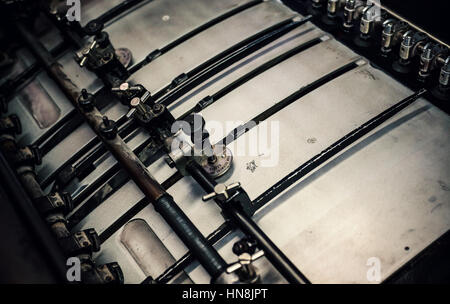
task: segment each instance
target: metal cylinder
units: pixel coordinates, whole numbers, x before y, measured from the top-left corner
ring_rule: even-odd
[[[430,74],[432,63],[433,57],[431,45],[430,43],[427,43],[423,49],[420,59],[420,65],[419,76],[423,78],[427,78]]]
[[[399,55],[402,60],[407,61],[410,59],[411,52],[413,45],[413,41],[411,36],[407,34],[404,37],[400,47],[400,51]]]
[[[102,126],[104,123],[104,117],[95,106],[90,107],[88,111],[82,109],[79,104],[80,90],[68,77],[59,65],[41,43],[27,31],[23,24],[17,22],[16,26],[25,40],[38,58],[44,65],[47,71],[69,98],[74,105],[82,112],[87,122],[105,144],[111,153],[117,160],[148,199],[155,205],[155,209],[159,212],[167,223],[173,228],[176,233],[185,244],[196,256],[199,261],[210,274],[214,278],[219,277],[226,268],[226,263],[204,237],[158,182],[154,179],[140,160],[122,139],[117,135],[112,138],[105,138],[101,131]]]
[[[361,34],[368,35],[369,35],[371,29],[372,21],[365,15],[363,15],[362,19],[361,17],[360,30]]]
[[[355,13],[355,0],[347,0],[344,9],[344,22],[343,24],[344,28],[349,28],[353,27],[353,21]]]
[[[439,80],[439,82],[440,86],[444,87],[448,87],[450,83],[450,57],[448,57],[445,62],[444,66],[441,69]]]
[[[166,221],[185,244],[187,244],[189,248],[193,253],[200,263],[207,271],[211,275],[213,280],[219,277],[226,270],[227,264],[212,246],[208,243],[206,239],[196,227],[192,223],[189,219],[174,201],[170,195],[166,194],[154,202],[154,206],[156,211],[161,214]]]
[[[234,224],[246,234],[255,240],[260,248],[264,251],[265,255],[281,274],[285,277],[288,282],[296,284],[304,284],[310,282],[281,251],[257,225],[253,220],[237,208],[229,204],[225,206],[219,205],[222,209],[225,215],[231,219]],[[202,187],[207,192],[214,192],[217,184],[204,170],[201,166],[194,161],[191,161],[186,168],[192,176]]]
[[[337,12],[338,0],[328,0],[327,9],[328,14],[330,17],[334,17],[335,16]]]
[[[382,34],[382,51],[387,52],[391,50],[392,44],[392,40],[394,33],[393,27],[393,23],[388,23],[384,28]]]

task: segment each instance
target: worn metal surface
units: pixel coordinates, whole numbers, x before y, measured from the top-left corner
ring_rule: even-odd
[[[152,51],[163,47],[191,30],[224,13],[243,3],[249,1],[231,0],[224,1],[196,0],[185,1],[171,0],[154,0],[147,3],[139,9],[133,11],[105,28],[110,35],[111,41],[116,48],[121,47],[126,47],[132,51],[134,63],[139,62]]]
[[[62,119],[74,109],[70,102],[64,94],[49,77],[44,70],[37,75],[35,79],[15,96],[9,103],[8,110],[9,113],[14,113],[20,116],[23,129],[22,135],[17,138],[24,144],[33,144],[47,132],[55,124]],[[81,69],[73,59],[73,54],[69,52],[62,57],[58,61],[70,77],[74,84],[81,88],[86,88],[92,92],[95,92],[103,86],[100,80],[96,78],[94,74],[85,70]],[[37,94],[39,97],[39,105],[35,111],[38,111],[40,106],[45,105],[53,105],[52,108],[57,112],[57,116],[48,121],[40,121],[34,117],[35,113],[27,105],[27,100],[32,99],[36,99]]]
[[[367,283],[368,259],[374,257],[381,261],[381,280],[386,278],[450,228],[450,165],[448,161],[450,120],[448,115],[421,99],[310,174],[277,197],[253,217],[259,225],[313,283]],[[293,170],[343,136],[397,102],[410,95],[411,91],[358,57],[355,53],[312,25],[307,23],[236,63],[183,96],[168,108],[176,118],[181,116],[203,98],[213,94],[257,67],[305,42],[322,36],[322,41],[249,80],[214,103],[202,112],[213,142],[221,140],[226,134],[214,132],[212,122],[227,123],[227,131],[251,119],[304,86],[351,62],[358,62],[359,66],[320,87],[269,117],[267,125],[278,124],[280,135],[270,143],[279,150],[262,149],[254,156],[234,155],[233,168],[218,181],[228,183],[239,181],[253,200]],[[212,27],[183,43],[143,68],[130,78],[133,82],[141,83],[153,92],[167,85],[173,78],[197,66],[237,42],[294,14],[277,2],[269,1],[242,12]],[[129,47],[137,62],[154,49],[159,48],[199,25],[243,3],[239,1],[163,1],[153,0],[106,27],[116,47]],[[123,226],[102,244],[102,251],[96,255],[97,263],[116,261],[121,265],[127,283],[140,283],[147,275],[158,276],[169,261],[160,255],[150,260],[127,249],[123,242]],[[192,178],[185,177],[167,190],[205,237],[224,222],[219,208],[215,204],[202,202],[201,197],[205,194]],[[85,217],[72,231],[94,227],[99,235],[145,196],[133,182],[128,182]],[[152,236],[164,254],[177,260],[188,250],[152,206],[148,205],[132,218],[145,221]],[[47,154],[38,172],[38,179],[45,180],[95,135],[85,123]],[[80,181],[73,181],[66,189],[75,197],[115,164],[115,160],[107,155],[94,164],[98,167]],[[74,63],[67,57],[64,62],[65,70],[80,87],[89,86],[94,91],[98,88],[86,72],[71,68]],[[236,230],[215,246],[228,263],[237,261],[230,247],[242,234]],[[163,159],[159,159],[147,168],[160,184],[177,171],[169,168]],[[202,267],[195,262],[184,271],[194,283],[209,283],[210,277]],[[264,258],[256,263],[266,282],[285,282]],[[262,123],[229,145],[231,150],[248,143],[251,137],[262,133],[266,126]],[[117,103],[103,110],[109,117],[116,120],[125,114],[126,108]],[[51,90],[51,81],[42,85],[64,114],[64,98]],[[23,135],[23,142],[31,141],[42,133],[30,123]],[[134,149],[149,137],[142,131],[137,131],[128,142]],[[263,161],[278,154],[278,161],[274,167],[264,167]],[[95,17],[102,13],[98,6],[85,16]],[[137,240],[143,236],[130,230],[129,237]],[[28,116],[23,109],[20,118]]]
[[[188,31],[229,10],[245,2],[232,0],[234,1],[221,1],[209,2],[207,6],[201,1],[186,1],[174,3],[167,1],[152,1],[140,8],[109,25],[105,29],[110,35],[112,43],[117,47],[125,46],[132,50],[133,56],[136,62],[140,60],[133,50],[137,49],[147,54],[153,50],[161,47],[181,36]],[[39,176],[40,180],[44,180],[64,164],[77,150],[91,140],[95,135],[88,130],[87,126],[81,126],[50,152],[52,156],[44,159]],[[63,65],[67,74],[72,76],[80,88],[86,88],[91,92],[96,92],[101,86],[101,82],[97,79],[91,77],[92,73],[81,68],[73,61],[71,53],[63,57],[60,61]],[[173,11],[181,15],[175,15],[176,19],[172,20],[168,23],[165,35],[162,35],[162,31],[154,25],[161,22],[162,13],[168,11],[175,5],[179,8]],[[111,119],[115,120],[124,115],[126,110],[124,106],[120,104],[105,110]],[[211,46],[207,49],[196,53],[203,54],[203,58],[208,58],[210,52],[217,53],[221,51],[221,45]],[[151,38],[151,42],[148,46],[139,39],[139,35]],[[32,120],[25,123],[30,125],[30,129],[37,133]],[[267,28],[270,24],[265,25],[262,19],[257,28]],[[250,35],[254,29],[250,28],[248,32],[242,33],[244,38]],[[190,12],[195,8],[199,15],[194,18]],[[173,78],[177,76],[176,70],[169,76]],[[74,146],[72,142],[80,142],[82,146]],[[277,16],[273,16],[272,20],[282,20]],[[38,138],[43,132],[38,133],[32,139]],[[240,37],[229,40],[239,42]],[[134,31],[132,35],[128,32],[131,27]],[[191,64],[200,64],[202,61],[198,61]],[[163,60],[167,54],[157,60]],[[63,96],[57,100],[66,100]],[[143,28],[135,28],[136,24]],[[286,14],[283,10],[282,17]],[[121,43],[115,43],[114,39]],[[152,33],[155,28],[159,29]],[[212,32],[210,38],[214,37]]]
[[[315,283],[369,283],[366,276],[368,269],[367,262],[370,257],[380,258],[383,280],[437,238],[449,228],[450,207],[448,203],[449,165],[445,162],[450,140],[447,132],[450,122],[448,116],[425,101],[421,101],[380,127],[365,138],[294,186],[257,214],[255,218],[264,230],[300,269]],[[252,172],[245,166],[255,158],[236,157],[233,175],[227,178],[228,182],[240,181],[249,194],[253,198],[305,161],[337,139],[394,103],[409,95],[409,91],[380,72],[364,65],[321,88],[273,116],[270,120],[280,122],[280,130],[284,135],[280,140],[280,163],[275,168],[263,168],[258,166],[260,159],[256,159],[257,168]],[[186,178],[168,191],[186,201],[180,201],[186,212],[206,235],[220,223],[217,209],[200,201],[202,192],[194,182]],[[151,208],[146,208],[138,216],[159,228],[160,236],[175,257],[180,257],[185,251],[167,227],[163,229]],[[204,272],[197,269],[188,273],[195,282],[205,282]],[[257,127],[235,142],[243,141],[253,132],[258,132]],[[324,96],[338,96],[331,100]],[[435,152],[436,145],[443,149]],[[364,98],[368,93],[372,98]]]
[[[195,36],[149,64],[132,76],[130,80],[143,85],[152,92],[155,92],[167,85],[177,76],[190,70],[235,44],[277,23],[287,19],[295,14],[277,2],[272,1],[264,2],[227,19],[207,30]]]

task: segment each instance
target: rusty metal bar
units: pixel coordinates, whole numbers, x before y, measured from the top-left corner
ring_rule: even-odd
[[[105,145],[130,176],[144,194],[154,205],[156,211],[160,213],[166,222],[168,223],[178,236],[194,254],[198,260],[211,276],[213,280],[225,274],[227,264],[223,259],[179,207],[170,195],[166,193],[162,186],[154,179],[145,166],[134,153],[116,133],[112,136],[106,136],[101,132],[101,128],[105,126],[107,122],[98,110],[93,103],[87,109],[79,104],[80,97],[86,98],[86,92],[82,96],[80,90],[70,79],[64,72],[62,67],[51,55],[48,51],[25,27],[22,23],[16,21],[16,26],[20,34],[25,41],[36,56],[43,64],[49,75],[51,76],[77,109],[83,114],[87,122],[96,133]]]

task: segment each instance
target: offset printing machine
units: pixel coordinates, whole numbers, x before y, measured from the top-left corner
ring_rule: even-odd
[[[112,284],[361,283],[390,283],[449,282],[450,174],[450,60],[449,41],[442,18],[425,17],[426,9],[406,7],[405,1],[317,0],[91,0],[72,1],[44,0],[1,0],[0,5],[1,24],[0,82],[1,238],[1,282]],[[70,273],[71,265],[79,265],[80,279]]]

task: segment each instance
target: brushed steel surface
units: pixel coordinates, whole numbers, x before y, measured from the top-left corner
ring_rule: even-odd
[[[312,24],[305,24],[288,35],[282,37],[262,49],[259,53],[245,58],[240,61],[226,70],[200,89],[193,89],[199,93],[189,98],[185,97],[181,98],[181,101],[176,103],[175,107],[170,107],[172,114],[176,117],[192,107],[203,97],[216,91],[248,72],[260,65],[298,45],[321,35],[320,30],[312,30]],[[83,181],[78,181],[73,185],[72,189],[65,189],[73,193],[77,189],[81,189],[85,187],[100,176],[106,167],[102,164],[87,177]],[[149,138],[142,133],[146,132],[140,132],[137,140],[130,142],[133,149]],[[103,162],[108,162],[109,166],[116,161],[112,159],[108,159]]]
[[[191,27],[194,28],[223,13],[237,6],[242,4],[242,1],[232,0],[211,2],[207,5],[201,1],[185,1],[181,2],[167,1],[154,1],[149,2],[149,3],[120,19],[104,29],[110,34],[111,40],[116,47],[121,47],[114,43],[114,37],[128,48],[133,49],[132,46],[149,53],[153,48],[161,47],[170,41],[170,39],[176,39],[185,33],[187,29],[186,23],[191,22]],[[69,159],[76,149],[84,145],[94,137],[94,133],[89,131],[87,125],[76,129],[64,142],[71,143],[78,143],[68,148],[62,143],[51,152],[51,156],[44,158],[42,168],[39,172],[39,179],[44,180],[59,168]],[[74,82],[81,88],[86,88],[92,92],[98,91],[102,86],[101,82],[93,78],[93,74],[85,69],[81,69],[75,62],[72,57],[73,53],[69,53],[60,60],[63,65],[67,74],[74,78]],[[150,43],[148,51],[139,38],[139,32],[143,35],[148,35],[152,32],[147,29],[153,29],[152,22],[160,22],[160,18],[159,14],[173,8],[174,5],[178,8],[172,12],[179,15],[176,19],[178,22],[171,21],[167,28],[167,36],[160,37],[168,40],[155,40],[157,36],[164,31],[157,31],[151,35],[151,41],[157,43],[157,47]],[[116,119],[125,114],[125,107],[119,104],[117,109],[111,109],[112,115],[111,119]],[[200,14],[197,18],[193,18],[190,12],[197,6],[203,8],[195,10]],[[33,136],[34,141],[44,132],[41,132],[37,135]],[[73,152],[67,153],[60,152],[68,149]],[[130,33],[131,28],[134,30],[132,36]],[[57,100],[65,100],[64,96]],[[34,133],[36,128],[31,127]],[[113,113],[121,113],[121,115],[116,115]],[[133,53],[135,60],[137,55]],[[188,18],[183,22],[183,18]],[[216,51],[219,52],[219,46]],[[138,25],[143,26],[141,29]],[[126,28],[128,31],[123,32]]]
[[[111,41],[116,48],[123,47],[127,47],[132,51],[134,63],[138,62],[145,58],[150,52],[156,49],[161,48],[188,32],[216,17],[250,0],[212,0],[191,0],[187,1],[171,0],[153,0],[140,8],[128,14],[104,28],[109,33]]]
[[[448,160],[450,118],[423,98],[383,124],[293,185],[255,214],[254,219],[275,243],[313,283],[378,283],[367,281],[368,259],[374,257],[381,261],[381,281],[398,269],[450,228],[450,164]],[[215,133],[211,122],[227,123],[228,131],[254,117],[302,87],[350,62],[358,62],[359,66],[306,95],[267,119],[267,125],[278,124],[280,137],[272,138],[271,148],[278,146],[279,162],[273,167],[263,167],[263,161],[277,153],[264,148],[255,156],[234,155],[232,170],[218,180],[227,184],[239,181],[252,200],[296,168],[357,127],[399,101],[412,94],[410,90],[359,58],[355,53],[329,36],[318,44],[290,58],[250,80],[202,111],[212,142],[221,140],[225,134]],[[180,74],[188,71],[232,45],[295,14],[277,1],[268,1],[244,11],[214,26],[183,43],[148,65],[131,77],[131,81],[142,84],[153,92],[163,87]],[[189,1],[153,0],[106,26],[115,47],[130,47],[137,62],[154,49],[162,47],[183,34],[242,3],[238,0],[218,1],[195,0]],[[123,226],[102,244],[102,250],[94,256],[97,263],[117,261],[125,273],[125,283],[140,283],[148,274],[157,275],[170,263],[186,254],[187,249],[150,203],[133,218],[143,220],[152,232],[152,239],[165,254],[153,257],[132,255],[123,244]],[[256,67],[302,43],[327,34],[307,23],[226,69],[182,97],[169,108],[177,118],[207,95],[211,95]],[[206,237],[225,221],[213,201],[204,203],[201,198],[205,193],[191,177],[185,177],[168,190],[180,207]],[[133,182],[128,182],[84,218],[72,231],[93,228],[100,234],[144,196]],[[38,169],[38,180],[44,180],[96,135],[84,124],[51,150]],[[101,86],[87,70],[81,70],[67,53],[60,61],[77,84],[96,92]],[[83,180],[74,182],[66,189],[76,196],[116,162],[112,157],[105,157],[96,163],[97,168]],[[10,112],[17,112],[24,123],[23,143],[33,142],[47,130],[39,130],[17,100],[10,106]],[[72,107],[46,75],[40,74],[36,79],[65,115]],[[229,264],[237,260],[230,247],[243,235],[240,231],[234,231],[215,246]],[[160,184],[175,173],[161,158],[147,168]],[[266,281],[273,283],[286,282],[264,257],[256,263]],[[184,271],[194,283],[209,283],[210,277],[198,263],[193,263]],[[263,133],[266,126],[264,122],[228,145],[232,149],[250,143],[250,138]],[[94,18],[104,12],[106,1],[99,1],[83,13],[84,19]],[[117,119],[126,113],[126,106],[112,103],[104,112],[112,119]],[[129,143],[134,148],[148,138],[144,131],[137,131]],[[143,236],[131,231],[129,237],[138,239]],[[120,1],[110,1],[111,7]]]
[[[264,29],[265,29],[294,15],[294,13],[279,3],[274,1],[267,1],[241,12],[202,32],[168,52],[163,56],[155,60],[130,77],[130,81],[144,85],[151,92],[155,92],[170,83],[174,78],[183,73],[187,72],[226,49]]]
[[[208,125],[209,120],[214,119],[223,123],[229,120],[233,121],[235,127],[240,121],[244,122],[263,111],[275,102],[280,100],[305,85],[330,72],[334,69],[350,62],[358,56],[333,40],[329,40],[321,43],[308,50],[297,55],[277,66],[256,77],[223,98],[202,112]],[[118,189],[128,193],[129,200],[120,202],[120,208],[115,215],[116,219],[124,212],[144,196],[138,191],[139,195],[134,195],[128,190]],[[88,215],[84,222],[87,226],[91,225],[100,231],[105,228],[98,227],[105,224],[98,223],[95,209],[94,212]],[[111,213],[110,204],[102,204],[96,209],[100,209],[99,214]],[[235,74],[231,73],[220,83],[224,85],[236,79]],[[168,189],[175,194],[189,192],[188,188],[174,190]],[[156,168],[168,172],[174,172],[163,162],[163,166]],[[267,81],[277,79],[283,77],[272,86],[267,86]],[[223,138],[211,132],[212,142]],[[259,100],[249,107],[244,100]],[[292,45],[285,45],[281,48],[286,51],[293,47]],[[246,66],[242,69],[250,71],[254,66]],[[150,172],[158,176],[159,172],[152,168]],[[100,222],[104,222],[108,225],[108,218],[103,217]],[[235,108],[245,109],[238,113]],[[220,108],[220,113],[216,113],[214,109]],[[166,173],[162,176],[169,177],[171,173]],[[216,220],[220,219],[221,215],[217,213]],[[215,225],[211,225],[209,229],[216,229]],[[303,37],[299,36],[297,40],[303,41]],[[223,86],[216,86],[217,91]],[[177,183],[173,188],[177,187],[181,183]]]
[[[448,204],[449,166],[446,162],[449,140],[447,132],[450,122],[448,116],[426,101],[422,100],[386,123],[308,177],[291,188],[254,216],[258,223],[273,240],[314,283],[367,283],[367,260],[371,257],[380,258],[383,280],[437,238],[449,228],[450,209]],[[253,158],[235,157],[233,174],[223,179],[229,182],[240,181],[249,194],[253,198],[298,166],[353,129],[391,105],[412,93],[381,72],[367,65],[363,65],[299,100],[269,119],[280,122],[281,137],[280,144],[280,164],[274,168],[257,168],[254,173],[246,169],[246,164]],[[205,235],[220,225],[221,219],[216,206],[201,201],[202,190],[189,178],[185,178],[169,190],[183,209]],[[138,215],[149,223],[175,258],[182,256],[187,250],[149,205]],[[203,270],[196,269],[188,274],[194,282],[204,282],[208,280]],[[236,145],[260,128],[256,128],[237,140]]]
[[[120,235],[120,241],[125,246],[141,269],[142,269],[146,276],[151,276],[152,278],[156,278],[164,272],[169,267],[176,262],[176,261],[161,241],[146,222],[141,219],[136,219],[131,221],[130,221],[124,226]],[[188,281],[185,283],[193,283],[182,273],[185,278],[180,278]],[[155,260],[162,262],[160,263],[154,263]]]
[[[321,31],[308,22],[283,36],[251,55],[239,61],[216,75],[204,83],[201,84],[177,100],[168,107],[174,117],[179,117],[195,106],[200,100],[209,95],[211,96],[219,90],[254,69],[263,64],[295,47],[313,39],[320,37],[327,39],[328,37]]]

